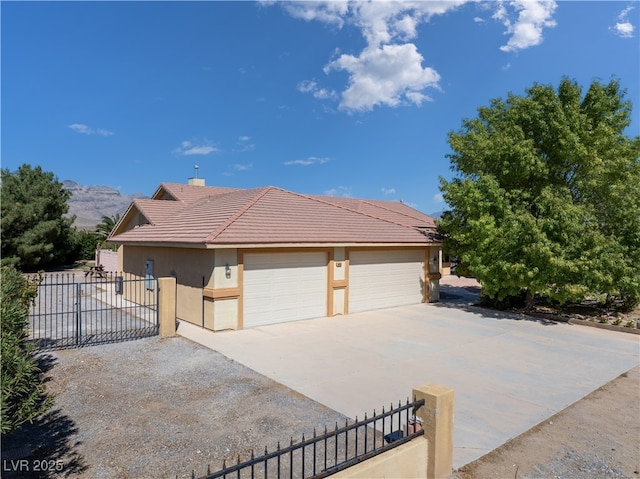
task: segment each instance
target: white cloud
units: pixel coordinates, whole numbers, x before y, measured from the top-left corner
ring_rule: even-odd
[[[635,26],[628,20],[627,16],[634,8],[633,6],[629,6],[622,11],[617,17],[618,21],[614,26],[610,28],[617,35],[623,38],[633,38],[634,36]]]
[[[324,164],[330,160],[327,158],[310,157],[305,159],[293,160],[285,162],[284,161],[284,165],[289,166],[295,165],[304,166],[309,166],[319,164]]]
[[[323,100],[329,99],[333,99],[337,97],[337,95],[335,91],[322,88],[318,86],[317,82],[309,80],[305,80],[298,84],[298,90],[303,93],[311,93],[315,98]]]
[[[397,191],[393,188],[388,188],[382,187],[381,190],[384,195],[394,195],[396,192]]]
[[[338,187],[327,190],[323,192],[324,195],[329,196],[333,196],[349,198],[353,197],[352,191],[352,187],[338,186]]]
[[[214,152],[218,151],[217,147],[211,143],[207,141],[205,141],[199,144],[195,144],[190,141],[182,141],[180,147],[173,150],[173,153],[183,156],[200,155],[207,155]]]
[[[395,1],[303,2],[287,3],[285,8],[292,16],[309,21],[317,20],[340,28],[347,23],[359,29],[368,44],[359,54],[340,54],[326,65],[324,70],[327,74],[334,70],[346,71],[349,75],[349,85],[340,95],[334,91],[320,87],[315,80],[302,81],[298,86],[299,91],[313,94],[315,98],[324,100],[340,98],[340,108],[346,110],[369,111],[379,104],[394,107],[406,104],[420,105],[431,98],[424,92],[428,88],[438,88],[439,74],[432,68],[422,66],[423,58],[414,44],[407,42],[416,37],[418,25],[429,20],[433,15],[446,13],[468,0],[449,0],[445,1]]]
[[[344,16],[347,12],[349,7],[347,1],[305,1],[303,2],[288,2],[283,5],[288,13],[294,17],[308,21],[317,20],[325,23],[332,24],[340,28],[344,25]]]
[[[113,132],[105,129],[100,128],[96,129],[90,127],[84,124],[75,123],[66,126],[74,131],[78,133],[89,135],[110,136],[114,134]]]
[[[501,51],[510,52],[522,50],[540,44],[543,40],[543,29],[556,27],[556,23],[552,17],[554,12],[557,7],[557,3],[553,0],[512,0],[510,1],[499,1],[496,8],[493,18],[503,23],[507,29],[506,34],[511,35],[506,45],[500,47]],[[517,12],[517,19],[514,21],[510,16],[515,16]],[[510,9],[514,11],[512,15],[509,14]]]
[[[440,76],[434,68],[423,66],[424,58],[411,40],[417,38],[419,25],[428,22],[433,16],[447,13],[472,0],[410,1],[318,1],[288,2],[281,5],[291,16],[308,21],[319,21],[337,28],[347,25],[357,28],[366,41],[366,45],[359,53],[339,53],[325,65],[324,72],[343,71],[348,74],[348,84],[344,90],[339,92],[324,88],[314,80],[307,80],[298,84],[298,90],[322,100],[340,99],[339,108],[349,111],[370,111],[376,106],[397,107],[403,105],[420,105],[431,97],[426,93],[428,89],[439,89]],[[478,10],[494,10],[493,18],[504,24],[510,40],[500,48],[506,52],[518,51],[540,44],[543,39],[543,30],[557,25],[552,17],[557,5],[555,0],[499,0],[495,2],[476,2]],[[474,23],[484,22],[481,17],[474,17]]]
[[[385,45],[378,47],[365,49],[358,57],[351,55],[344,54],[326,66],[324,71],[339,70],[344,70],[350,73],[349,87],[342,93],[341,109],[368,111],[377,105],[398,106],[404,102],[419,105],[430,98],[422,91],[429,87],[437,88],[440,77],[436,71],[430,68],[422,68],[422,57],[412,42],[400,45]]]
[[[237,152],[244,152],[251,151],[255,150],[255,144],[251,141],[251,137],[247,136],[248,135],[244,135],[239,137],[238,138],[237,147],[232,151]]]
[[[349,3],[352,15],[350,21],[360,27],[365,38],[370,46],[406,41],[416,37],[417,33],[417,27],[420,23],[427,22],[432,16],[446,13],[464,4],[468,0],[448,0],[444,1],[383,1],[361,2],[355,1]]]
[[[635,27],[629,22],[625,22],[623,23],[617,23],[613,28],[617,35],[624,38],[633,38],[633,34]]]
[[[249,170],[253,168],[253,163],[248,163],[250,164],[235,164],[232,166],[235,171],[245,171]]]
[[[436,203],[443,203],[444,201],[444,199],[442,193],[438,193],[434,195],[433,200]]]

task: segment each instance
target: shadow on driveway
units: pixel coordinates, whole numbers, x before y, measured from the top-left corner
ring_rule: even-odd
[[[480,306],[480,297],[481,287],[477,286],[464,286],[442,285],[440,291],[440,302],[432,304],[437,307],[453,308],[476,314],[486,318],[501,320],[530,321],[547,326],[556,326],[558,322],[543,318],[535,317],[517,313],[496,310]]]

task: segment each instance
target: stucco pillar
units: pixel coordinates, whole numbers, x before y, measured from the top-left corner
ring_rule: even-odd
[[[429,247],[427,255],[427,281],[426,302],[438,302],[440,299],[440,287],[439,282],[442,276],[441,273],[441,247]]]
[[[413,397],[417,400],[424,399],[426,404],[416,412],[417,416],[422,419],[422,423],[428,443],[427,468],[427,479],[444,479],[450,477],[453,469],[453,434],[454,412],[454,390],[436,383],[428,383],[413,389]]]
[[[176,279],[173,277],[158,278],[158,288],[159,286],[158,301],[159,332],[161,337],[172,337],[176,335]]]

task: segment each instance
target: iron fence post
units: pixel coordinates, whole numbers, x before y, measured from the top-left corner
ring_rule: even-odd
[[[75,304],[76,308],[76,338],[76,346],[80,345],[81,336],[82,332],[81,331],[82,311],[81,298],[82,292],[81,283],[76,283],[76,300]]]

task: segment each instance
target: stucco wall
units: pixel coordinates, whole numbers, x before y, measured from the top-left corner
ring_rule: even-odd
[[[126,246],[119,247],[119,266],[118,270],[144,277],[146,261],[153,260],[153,277],[176,277],[176,305],[178,318],[212,330],[237,329],[243,327],[243,283],[244,267],[242,259],[244,254],[275,250],[269,249],[251,249],[241,250],[233,249],[177,248],[138,246]],[[364,248],[337,248],[325,248],[328,253],[327,272],[328,281],[326,303],[326,314],[333,315],[347,314],[349,310],[350,286],[350,269],[349,252],[353,250],[360,251]],[[423,301],[438,300],[437,278],[423,270],[422,288],[427,290],[423,296]],[[440,271],[439,246],[424,249],[425,263],[429,262],[431,271]],[[281,252],[316,251],[319,248],[284,248],[276,251]],[[393,248],[392,250],[402,250],[407,248]],[[379,250],[384,248],[368,248]]]
[[[154,266],[153,277],[176,277],[177,285],[176,311],[178,318],[201,325],[203,316],[203,303],[202,288],[212,283],[214,263],[214,254],[213,250],[180,248],[152,247],[126,246],[121,248],[123,270],[144,278],[146,260],[153,260]]]
[[[96,252],[96,260],[95,258],[96,266],[101,264],[104,268],[104,271],[109,272],[120,272],[118,265],[118,253],[115,251],[106,250],[102,250],[98,249]]]
[[[422,435],[404,444],[331,476],[332,478],[367,479],[398,478],[427,478],[427,441]]]

